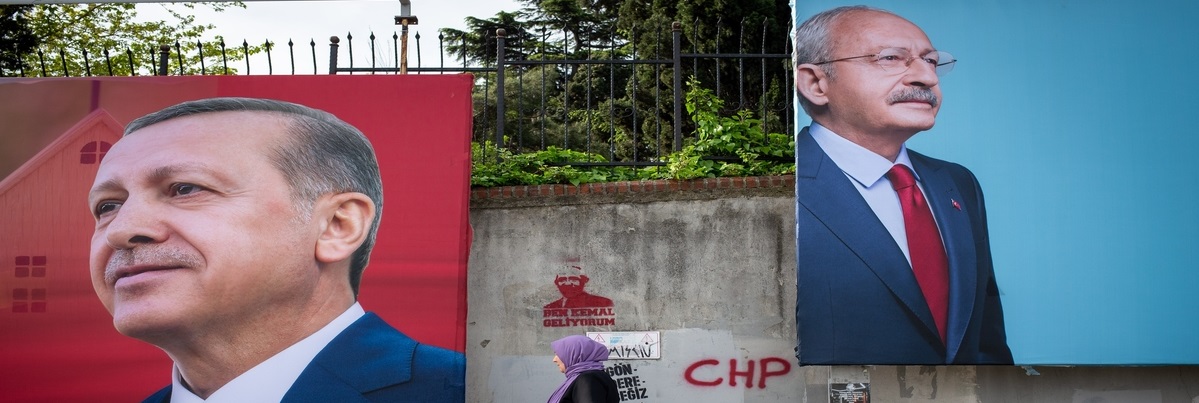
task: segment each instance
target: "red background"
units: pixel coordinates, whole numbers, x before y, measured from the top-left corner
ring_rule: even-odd
[[[93,292],[88,274],[88,245],[94,225],[85,202],[97,165],[80,163],[81,145],[95,141],[116,142],[123,126],[136,117],[187,100],[220,96],[262,97],[291,101],[330,112],[362,130],[372,141],[379,159],[386,198],[378,240],[359,293],[362,305],[419,341],[464,352],[466,305],[465,274],[470,240],[468,219],[469,153],[472,78],[468,75],[376,76],[251,76],[64,79],[0,79],[0,146],[8,159],[22,147],[40,150],[0,183],[0,401],[137,401],[169,383],[170,360],[154,346],[119,335]],[[16,298],[30,298],[13,291],[45,289],[44,312],[18,312]],[[19,256],[46,256],[44,276],[36,277],[18,268]]]

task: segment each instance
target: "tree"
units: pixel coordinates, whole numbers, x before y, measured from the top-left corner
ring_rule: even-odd
[[[532,38],[526,28],[528,24],[521,20],[521,15],[517,12],[500,12],[488,19],[482,19],[474,17],[467,17],[465,21],[468,28],[464,31],[446,28],[441,29],[440,32],[447,44],[445,49],[447,53],[458,56],[464,59],[470,64],[488,66],[494,66],[497,58],[497,30],[503,28],[506,32],[505,60],[522,60],[530,56],[525,51],[525,41]]]
[[[27,15],[34,6],[30,5],[0,5],[0,75],[7,71],[18,73],[28,68],[21,56],[32,52],[39,44],[38,39],[29,28]]]
[[[177,6],[161,5],[169,11],[172,17],[170,21],[138,22],[135,3],[94,3],[90,4],[36,4],[24,12],[23,26],[36,38],[40,45],[38,50],[18,53],[28,75],[60,76],[109,75],[145,75],[156,74],[160,45],[170,46],[169,71],[173,73],[182,71],[186,74],[201,74],[202,62],[206,74],[223,73],[225,69],[213,69],[225,61],[237,61],[265,49],[266,45],[233,44],[226,50],[223,37],[205,41],[201,39],[205,33],[215,28],[213,24],[197,24],[194,16],[172,7],[194,8],[196,3],[183,3]],[[245,7],[241,2],[229,3],[201,3],[218,11],[231,7]],[[6,69],[4,74],[14,74]]]
[[[622,60],[671,59],[673,46],[671,26],[674,21],[681,23],[683,53],[758,54],[786,54],[791,10],[787,0],[745,0],[732,3],[724,0],[520,0],[525,9],[486,20],[468,18],[469,31],[456,33],[467,39],[448,51],[489,66],[494,65],[496,43],[491,36],[498,27],[508,31],[505,60]],[[673,148],[673,123],[673,91],[673,69],[672,65],[619,63],[598,64],[565,62],[514,67],[505,70],[505,146],[515,152],[540,149],[548,145],[600,153],[612,161],[660,161],[662,149]],[[760,115],[763,132],[784,132],[788,104],[789,61],[727,58],[708,58],[684,63],[682,75],[696,78],[700,86],[712,89],[714,96],[729,98],[724,104],[726,114],[748,109]],[[492,73],[482,73],[482,85],[477,86],[476,110],[485,110],[488,102],[494,102],[494,85],[488,86]],[[494,133],[494,116],[476,115],[476,134]],[[693,122],[682,121],[684,134],[696,129]]]
[[[546,30],[555,34],[550,41],[562,44],[561,53],[572,53],[577,55],[589,48],[597,47],[606,48],[614,41],[621,44],[623,38],[614,35],[617,22],[618,12],[623,0],[519,0],[526,5],[526,13],[531,19],[531,25],[538,29]]]
[[[732,2],[717,0],[652,0],[648,1],[624,1],[620,10],[619,30],[630,38],[639,55],[661,54],[653,58],[669,57],[673,41],[668,28],[673,21],[679,22],[682,30],[682,51],[686,53],[757,54],[784,54],[788,52],[791,10],[787,0],[747,0]],[[790,79],[790,59],[762,60],[722,59],[703,59],[684,64],[684,77],[695,77],[701,86],[712,90],[715,97],[727,99],[723,112],[730,113],[741,110],[753,110],[765,123],[765,132],[785,132],[786,116],[790,98],[789,85]],[[638,86],[635,97],[639,109],[651,114],[655,111],[665,118],[673,115],[671,103],[660,101],[655,107],[652,93],[655,81],[669,87],[670,74],[664,75],[645,65],[637,68],[637,82],[645,84]],[[684,122],[684,133],[695,129],[691,122]]]

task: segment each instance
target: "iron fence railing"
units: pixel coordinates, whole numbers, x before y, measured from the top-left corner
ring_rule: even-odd
[[[98,61],[84,49],[81,62],[68,63],[65,51],[38,50],[29,70],[0,71],[0,76],[38,77],[112,75],[114,64],[123,63],[131,75],[258,74],[265,68],[266,74],[424,74],[471,73],[475,75],[474,141],[520,153],[556,147],[584,152],[587,160],[563,162],[575,166],[662,166],[662,156],[681,149],[696,129],[685,113],[685,81],[692,76],[726,102],[726,112],[751,109],[757,116],[764,132],[791,133],[794,127],[793,81],[789,38],[768,36],[767,21],[762,21],[760,35],[751,34],[754,24],[741,20],[736,33],[717,22],[715,29],[704,29],[697,20],[688,28],[677,22],[667,26],[632,30],[632,38],[575,39],[573,49],[568,32],[561,32],[561,45],[547,52],[550,33],[542,30],[538,41],[514,39],[502,29],[494,33],[495,60],[473,61],[464,55],[446,60],[451,43],[466,49],[466,39],[437,35],[436,60],[425,60],[419,32],[409,41],[407,29],[382,38],[372,32],[364,41],[347,32],[344,41],[334,35],[329,41],[327,70],[319,72],[317,42],[286,41],[287,73],[276,72],[274,59],[280,51],[271,40],[255,46],[246,41],[232,48],[219,41],[219,52],[205,51],[205,43],[160,45],[151,52],[101,50]],[[638,35],[653,35],[651,49],[638,49]],[[355,44],[367,46],[366,53],[355,56]],[[534,42],[540,49],[518,48]],[[704,31],[715,40],[704,42]],[[756,43],[758,49],[748,50],[746,45]],[[262,51],[251,54],[252,46]]]
[[[131,47],[121,51],[105,48],[99,51],[102,60],[94,60],[94,53],[85,48],[70,50],[80,56],[80,60],[67,59],[68,49],[49,50],[39,49],[16,67],[0,71],[0,77],[80,77],[130,75],[201,75],[258,74],[250,62],[256,59],[265,63],[266,75],[274,75],[274,53],[277,44],[268,40],[256,46],[245,40],[238,46],[229,47],[223,39],[216,43],[220,54],[208,54],[205,50],[206,45],[200,41],[195,42],[195,53],[190,55],[179,41],[148,48],[145,52],[135,52]],[[295,76],[297,64],[296,57],[298,48],[303,52],[303,44],[298,44],[289,39],[286,45],[290,64],[290,74]],[[308,44],[313,74],[318,74],[317,43],[311,39]],[[231,59],[241,59],[245,70],[234,70],[241,66],[231,66]],[[263,52],[256,54],[249,53],[251,47],[262,46]],[[118,75],[114,65],[129,68]]]
[[[496,59],[485,66],[469,66],[465,58],[459,67],[422,67],[417,36],[417,64],[407,72],[468,72],[476,74],[474,141],[520,153],[556,147],[584,152],[587,159],[563,161],[558,164],[578,166],[663,166],[663,156],[684,146],[696,129],[685,113],[685,78],[700,77],[701,85],[713,87],[717,97],[729,98],[725,111],[753,110],[764,132],[791,133],[794,127],[793,81],[789,37],[769,38],[766,21],[761,21],[761,36],[750,38],[748,21],[741,21],[736,34],[729,34],[719,23],[710,31],[715,40],[711,50],[702,50],[699,20],[692,26],[689,42],[682,23],[674,22],[669,27],[670,50],[663,50],[664,29],[645,30],[655,37],[653,49],[637,49],[637,29],[628,40],[618,39],[615,34],[603,42],[578,41],[572,50],[569,32],[563,31],[556,55],[541,49],[511,49],[509,34],[502,29],[495,31]],[[404,67],[354,67],[351,49],[349,66],[339,66],[335,51],[331,51],[330,73],[395,73]],[[539,41],[516,41],[544,47],[550,40],[548,32],[541,31]],[[723,49],[720,38],[730,37],[736,44],[736,52]],[[783,52],[767,52],[772,39],[782,46]],[[746,45],[756,39],[758,52],[747,51]],[[723,87],[728,82],[736,82],[735,92]],[[447,38],[438,36],[438,44],[444,49]],[[376,39],[372,35],[368,42],[373,50]],[[508,58],[509,51],[525,57]],[[757,84],[757,92],[746,86]]]

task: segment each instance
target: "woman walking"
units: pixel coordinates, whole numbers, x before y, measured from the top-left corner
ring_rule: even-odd
[[[609,358],[609,350],[605,346],[582,335],[572,335],[552,342],[551,347],[555,354],[553,361],[567,377],[546,403],[619,403],[620,399],[615,381],[604,370],[602,362]]]

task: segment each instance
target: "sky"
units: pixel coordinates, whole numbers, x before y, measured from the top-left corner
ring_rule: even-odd
[[[271,52],[276,74],[289,73],[285,46],[290,38],[296,43],[297,74],[312,74],[310,41],[315,40],[317,47],[317,63],[322,74],[327,72],[329,37],[338,36],[341,41],[339,60],[346,57],[346,33],[353,34],[355,67],[370,67],[366,41],[373,29],[377,37],[387,40],[387,47],[378,51],[388,58],[394,58],[390,45],[392,33],[398,33],[400,27],[394,24],[394,17],[400,14],[400,1],[348,0],[327,1],[246,1],[246,9],[230,8],[222,12],[214,12],[203,6],[196,6],[196,23],[210,23],[216,26],[211,35],[223,35],[230,47],[234,41],[239,45],[243,39],[260,44],[269,38],[279,50]],[[420,32],[423,63],[426,67],[436,62],[436,49],[438,28],[465,29],[465,17],[490,18],[500,11],[518,11],[520,7],[515,0],[411,0],[411,15],[418,17],[418,25],[410,27],[409,66],[415,66],[414,35]],[[150,20],[170,19],[161,4],[141,2],[138,6],[139,19]],[[251,74],[266,74],[266,58],[251,59]],[[386,65],[394,65],[393,61],[387,61]]]

